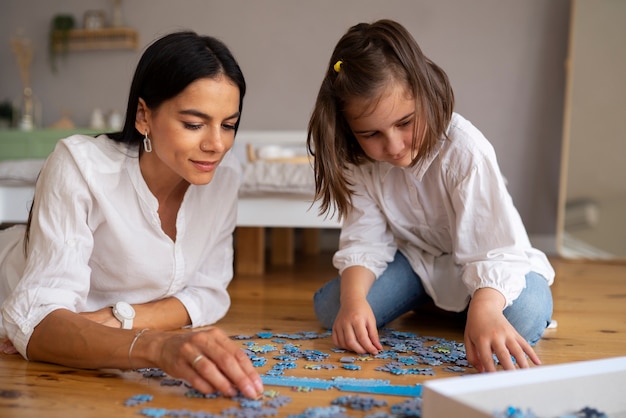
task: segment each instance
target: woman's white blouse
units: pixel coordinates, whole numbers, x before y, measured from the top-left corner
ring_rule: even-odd
[[[406,256],[415,272],[419,275],[427,292],[439,307],[452,311],[461,311],[466,308],[470,298],[477,289],[485,287],[495,288],[504,295],[507,307],[517,298],[525,286],[525,275],[532,270],[542,275],[551,284],[554,279],[554,271],[544,253],[532,247],[521,219],[506,188],[493,148],[479,130],[458,114],[454,114],[447,131],[448,139],[441,139],[436,154],[413,167],[399,168],[383,162],[368,163],[354,168],[350,175],[354,190],[353,203],[354,208],[344,221],[340,239],[340,248],[332,260],[340,273],[348,267],[356,265],[367,267],[378,278],[393,259],[397,249]]]
[[[232,235],[236,220],[236,204],[241,175],[241,165],[231,153],[226,154],[210,184],[199,186],[191,185],[186,192],[176,222],[177,234],[175,243],[161,229],[157,200],[147,187],[139,169],[138,150],[112,141],[105,136],[94,138],[78,135],[61,140],[45,163],[36,186],[28,259],[23,259],[23,227],[16,227],[0,232],[0,302],[4,301],[1,311],[4,329],[0,329],[0,334],[6,334],[21,354],[26,358],[26,348],[34,327],[51,312],[58,309],[67,309],[76,312],[95,311],[119,301],[139,304],[170,297],[179,299],[188,312],[194,327],[214,323],[225,314],[231,302],[226,289],[233,275],[233,256]]]

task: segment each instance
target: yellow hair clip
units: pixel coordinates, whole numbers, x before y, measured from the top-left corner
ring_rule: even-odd
[[[343,63],[343,61],[339,60],[334,64],[333,68],[336,73],[339,73],[341,71],[341,67]]]

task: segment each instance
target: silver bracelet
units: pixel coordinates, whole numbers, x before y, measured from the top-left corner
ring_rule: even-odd
[[[136,343],[143,333],[149,330],[148,328],[145,328],[136,333],[136,334],[133,340],[130,345],[128,353],[129,365],[131,370],[135,370],[132,364],[132,351],[134,347],[135,343]]]

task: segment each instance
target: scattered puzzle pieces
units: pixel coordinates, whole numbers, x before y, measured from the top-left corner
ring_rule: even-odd
[[[333,405],[337,405],[346,406],[350,408],[355,410],[368,411],[375,407],[380,407],[387,406],[387,402],[384,400],[378,400],[369,396],[349,395],[337,398],[331,402]]]
[[[510,406],[503,411],[494,413],[493,418],[541,418],[535,414],[532,410],[528,409],[525,411],[520,408]],[[610,418],[605,413],[594,408],[589,407],[585,407],[580,410],[573,413],[566,413],[565,415],[561,415],[555,418]]]
[[[296,415],[290,415],[289,418],[340,418],[349,417],[345,413],[346,409],[342,407],[336,406],[331,406],[329,407],[315,407],[307,408],[302,414]]]
[[[422,417],[421,409],[422,410],[422,397],[416,397],[412,399],[409,399],[399,404],[392,405],[391,410],[392,413],[399,415],[403,417]]]
[[[305,392],[334,389],[359,394],[342,396],[334,400],[332,405],[308,408],[301,415],[289,415],[294,418],[309,417],[346,417],[346,407],[354,410],[369,411],[374,408],[387,406],[386,402],[367,395],[401,396],[409,399],[390,407],[391,412],[372,412],[368,417],[421,416],[421,385],[393,385],[387,379],[361,379],[336,376],[330,379],[320,379],[308,377],[285,376],[285,371],[297,375],[297,368],[311,372],[341,368],[357,374],[363,367],[373,370],[394,375],[435,375],[433,367],[440,366],[448,373],[464,373],[470,366],[466,360],[464,344],[436,337],[420,336],[414,333],[402,332],[389,329],[380,329],[380,342],[386,348],[374,356],[366,354],[338,356],[348,351],[332,347],[328,352],[303,348],[302,344],[292,342],[330,337],[331,333],[303,332],[284,334],[266,331],[250,335],[239,335],[231,338],[241,341],[242,348],[255,367],[271,366],[260,376],[265,386],[285,386],[296,392]],[[238,404],[219,413],[202,411],[174,410],[159,408],[143,408],[137,412],[145,416],[160,417],[165,416],[199,418],[284,416],[277,411],[293,400],[288,396],[281,396],[277,391],[269,389],[259,399],[251,400],[239,395],[230,399]],[[190,386],[182,381],[171,378],[158,369],[140,369],[144,377],[159,379],[162,386]],[[184,396],[209,400],[223,397],[221,393],[203,394],[190,388]],[[363,363],[381,359],[387,361],[384,365],[375,367]],[[129,406],[135,406],[147,401],[132,398],[127,401]],[[589,415],[583,418],[598,418],[602,417]],[[335,357],[331,357],[331,353],[338,353]]]

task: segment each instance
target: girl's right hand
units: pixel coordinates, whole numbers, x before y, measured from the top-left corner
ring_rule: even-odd
[[[196,389],[203,393],[212,393],[218,391],[224,395],[231,397],[236,395],[238,390],[245,396],[252,399],[257,398],[263,391],[263,384],[247,355],[226,335],[219,328],[210,328],[194,332],[157,334],[151,337],[149,332],[137,340],[137,346],[141,345],[144,350],[133,350],[133,354],[142,352],[147,353],[154,349],[158,350],[156,366],[160,368],[170,376],[185,380]],[[140,359],[133,360],[133,364],[136,368],[140,363]]]
[[[369,353],[375,355],[383,348],[379,340],[374,313],[366,299],[359,299],[348,302],[342,302],[336,318],[334,322],[332,331],[333,343],[338,347],[351,350],[359,354]]]

